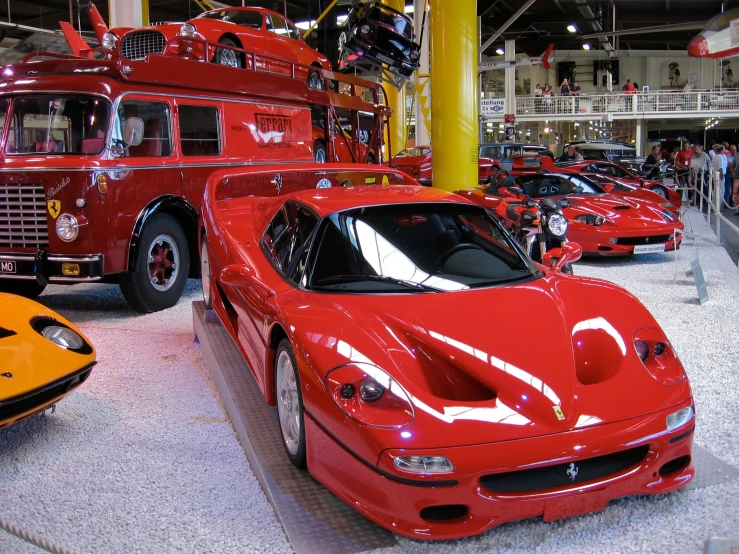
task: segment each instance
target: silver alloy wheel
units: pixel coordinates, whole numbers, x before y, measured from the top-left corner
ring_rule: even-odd
[[[315,71],[313,71],[309,74],[307,86],[310,88],[320,90],[322,87],[322,80],[320,75]]]
[[[319,148],[321,149],[316,149],[315,154],[315,162],[318,163],[326,163],[326,152],[324,148]]]
[[[176,282],[179,270],[180,258],[178,247],[175,240],[170,236],[166,234],[160,234],[151,242],[147,256],[147,260],[150,282],[153,288],[161,292],[169,290]]]
[[[229,49],[221,49],[219,60],[219,64],[231,67],[238,68],[239,66],[239,55],[236,51]]]
[[[203,237],[201,244],[201,251],[200,255],[201,265],[201,278],[203,295],[206,307],[210,307],[212,305],[211,300],[211,275],[206,241]]]
[[[661,186],[657,186],[652,189],[651,190],[656,193],[662,197],[666,199],[667,198],[667,194],[666,190],[662,187]]]
[[[301,429],[299,395],[297,388],[297,381],[292,360],[287,350],[282,350],[279,355],[276,366],[277,404],[279,420],[284,444],[291,455],[295,455],[298,451],[300,444]]]

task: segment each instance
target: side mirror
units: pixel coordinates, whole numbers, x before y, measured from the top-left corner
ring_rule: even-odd
[[[248,266],[241,264],[232,264],[224,267],[221,272],[219,278],[222,283],[230,286],[239,287],[246,287],[258,284],[258,281],[255,279],[253,270]]]
[[[610,193],[615,189],[615,185],[612,183],[606,183],[602,185],[602,188],[606,191],[604,192]]]
[[[123,141],[126,146],[136,146],[140,145],[143,139],[144,124],[143,120],[137,117],[128,117],[125,121],[123,135]]]
[[[532,224],[537,218],[537,214],[529,210],[526,210],[521,213],[520,218],[520,224],[523,226],[527,226]]]
[[[574,262],[580,259],[582,255],[582,248],[578,243],[568,242],[561,247],[548,250],[543,257],[542,263],[545,267],[549,267],[560,272],[565,264]]]
[[[584,189],[583,188],[582,186],[577,186],[572,190],[576,193],[582,193]]]

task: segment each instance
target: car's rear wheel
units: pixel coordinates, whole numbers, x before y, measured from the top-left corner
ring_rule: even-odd
[[[141,235],[140,249],[136,258],[132,271],[120,275],[120,288],[125,298],[135,310],[144,313],[159,311],[175,305],[183,293],[189,273],[190,257],[186,236],[179,222],[170,215],[159,212],[146,224]]]
[[[227,48],[217,48],[213,61],[218,64],[238,68],[244,68],[244,61],[243,56],[240,52]],[[219,40],[219,44],[230,47],[239,48],[239,45],[232,39],[228,37],[224,37]]]
[[[313,150],[314,154],[314,161],[317,163],[327,163],[327,155],[326,148],[325,144],[320,140],[315,141]]]
[[[202,288],[205,307],[209,310],[212,309],[212,277],[207,246],[207,241],[204,234],[201,241],[200,259],[201,267],[201,274]]]
[[[375,164],[375,158],[373,154],[371,153],[369,153],[367,157],[366,163],[369,164]]]
[[[33,299],[37,298],[45,289],[46,285],[40,285],[37,281],[33,280],[0,279],[0,292],[14,294],[28,298]]]
[[[299,374],[293,350],[288,339],[284,338],[279,344],[276,352],[275,363],[275,379],[276,401],[278,412],[278,417],[283,444],[287,455],[292,464],[299,469],[306,469],[306,447],[304,423],[304,409]]]
[[[323,89],[323,80],[319,72],[315,70],[311,70],[308,75],[307,84],[308,88],[319,90]]]

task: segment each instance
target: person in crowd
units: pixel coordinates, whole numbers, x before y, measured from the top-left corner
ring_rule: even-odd
[[[578,112],[579,110],[579,100],[577,97],[579,97],[581,92],[581,88],[578,83],[577,81],[573,81],[573,82],[570,88],[570,93],[571,95],[576,97],[575,100],[574,99],[575,105],[575,111]]]
[[[552,94],[552,88],[549,83],[545,83],[545,86],[543,90],[543,95],[546,96],[551,96]]]
[[[661,149],[659,145],[655,145],[652,149],[650,155],[646,159],[642,167],[642,168],[645,173],[645,177],[649,179],[655,179],[659,177],[659,168],[661,160]]]
[[[559,162],[567,162],[576,160],[576,151],[574,146],[570,145],[565,150],[561,156],[556,160]]]
[[[575,147],[574,149],[575,153],[575,160],[573,161],[580,162],[584,161],[584,157],[579,147]]]
[[[534,99],[535,105],[535,113],[542,113],[542,109],[541,102],[542,104],[541,96],[543,95],[543,91],[540,84],[537,83],[534,91],[535,101]]]
[[[544,89],[543,90],[544,102],[543,106],[548,110],[551,110],[551,107],[553,100],[552,98],[553,92],[552,88],[549,83],[545,83]]]
[[[629,78],[628,78],[626,83],[622,88],[622,92],[626,93],[627,94],[633,94],[637,91],[634,85]]]
[[[724,147],[721,143],[720,144],[715,145],[715,154],[711,163],[711,170],[713,174],[714,182],[718,181],[720,184],[720,188],[722,197],[725,193],[724,189],[726,180],[727,164],[726,156],[724,156]]]
[[[560,95],[563,96],[569,96],[570,94],[570,86],[567,78],[564,78],[560,86]]]
[[[679,185],[683,186],[687,185],[688,181],[687,176],[688,178],[690,160],[693,154],[693,152],[690,144],[687,140],[682,143],[682,149],[678,151],[675,157],[676,177]]]
[[[735,145],[729,145],[725,142],[728,146],[725,147],[724,154],[726,158],[727,166],[724,188],[724,200],[726,205],[733,208],[733,185],[735,172],[734,171],[734,166],[737,149]]]
[[[703,191],[708,180],[707,171],[710,169],[711,165],[710,157],[703,151],[702,145],[694,145],[693,150],[693,155],[690,160],[689,166],[690,170],[691,181],[694,188]],[[692,199],[697,201],[697,198],[694,194]]]

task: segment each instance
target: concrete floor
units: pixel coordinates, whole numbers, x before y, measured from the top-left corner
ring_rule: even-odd
[[[217,400],[198,346],[192,340],[190,301],[199,298],[199,282],[192,280],[178,306],[158,314],[138,315],[130,310],[115,286],[50,287],[39,300],[77,323],[96,345],[99,362],[88,381],[60,405],[55,414],[32,418],[0,432],[0,521],[76,553],[290,552],[290,546],[255,478]],[[739,467],[739,374],[737,370],[739,325],[739,277],[726,251],[716,245],[702,216],[689,212],[686,226],[699,236],[696,249],[688,243],[679,251],[677,266],[671,253],[628,259],[590,259],[576,265],[576,274],[610,279],[632,291],[651,310],[672,341],[691,379],[697,407],[696,442],[732,465]],[[398,546],[384,552],[676,552],[700,552],[709,536],[739,537],[739,479],[723,484],[655,497],[630,497],[614,502],[603,512],[554,523],[530,520],[504,525],[476,538],[431,544],[400,538]],[[684,272],[698,253],[708,284],[710,302],[699,306],[695,288]],[[41,550],[0,530],[0,553],[35,553]]]

